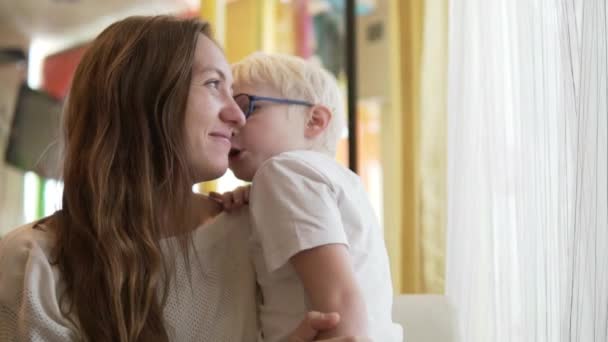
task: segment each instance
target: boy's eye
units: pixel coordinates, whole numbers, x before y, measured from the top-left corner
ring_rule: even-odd
[[[248,119],[251,115],[255,114],[255,113],[259,108],[260,110],[260,106],[259,106],[255,104],[251,107],[251,111],[248,113],[247,117]]]

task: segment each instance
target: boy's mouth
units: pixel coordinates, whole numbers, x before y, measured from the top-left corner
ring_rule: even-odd
[[[241,150],[240,149],[232,148],[229,153],[229,158],[235,158],[239,156],[241,152]]]

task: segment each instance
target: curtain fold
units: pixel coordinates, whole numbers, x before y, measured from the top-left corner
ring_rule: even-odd
[[[448,200],[447,293],[457,305],[464,341],[607,341],[608,336],[608,108],[607,8],[604,0],[489,1],[481,0],[453,0],[450,5],[448,119]]]
[[[418,154],[419,172],[419,215],[421,254],[421,274],[424,293],[444,293],[445,269],[445,230],[447,211],[446,187],[447,177],[447,119],[446,115],[447,97],[447,46],[448,5],[447,0],[425,0],[423,48],[421,64],[421,92],[419,123],[419,150]]]
[[[390,68],[391,72],[390,101],[387,105],[382,123],[382,144],[384,179],[384,218],[387,242],[396,293],[444,293],[445,251],[446,183],[446,118],[447,20],[447,0],[421,0],[403,1],[391,0],[389,4],[389,19],[392,51]]]
[[[402,84],[401,105],[402,112],[401,125],[403,144],[402,156],[403,160],[402,179],[403,202],[400,214],[402,215],[401,258],[401,290],[405,293],[424,293],[424,281],[422,273],[421,235],[419,211],[419,153],[419,123],[421,88],[421,61],[423,48],[424,16],[424,0],[412,0],[404,2],[400,1],[401,25],[401,80]]]

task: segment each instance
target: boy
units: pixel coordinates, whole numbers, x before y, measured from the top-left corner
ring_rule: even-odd
[[[260,308],[260,317],[264,342],[283,341],[307,311],[338,312],[342,320],[335,329],[322,333],[318,338],[352,335],[367,336],[376,341],[402,341],[402,330],[391,318],[392,292],[388,259],[381,230],[359,178],[334,160],[337,143],[343,129],[342,100],[336,81],[328,72],[299,58],[285,55],[256,53],[233,66],[235,100],[246,116],[248,123],[233,136],[229,162],[231,169],[238,178],[253,182],[249,198],[252,225],[251,252],[263,298]]]

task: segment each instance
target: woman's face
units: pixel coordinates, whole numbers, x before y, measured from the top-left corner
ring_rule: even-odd
[[[244,125],[245,119],[243,114],[232,98],[232,76],[230,67],[222,52],[213,41],[201,33],[198,39],[194,57],[191,84],[188,97],[185,118],[185,125],[186,143],[188,150],[188,160],[196,183],[217,178],[224,174],[228,166],[228,157],[231,146],[230,140],[234,130]]]

